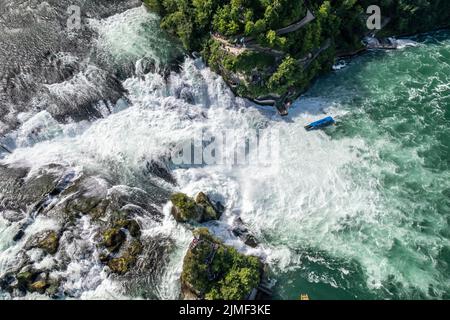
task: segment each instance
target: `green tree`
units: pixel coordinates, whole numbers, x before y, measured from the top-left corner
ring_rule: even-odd
[[[287,56],[282,62],[279,66],[277,70],[271,77],[269,81],[269,88],[278,92],[286,91],[290,87],[295,86],[295,85],[299,78],[299,74],[301,74],[301,69],[296,60],[292,56]]]

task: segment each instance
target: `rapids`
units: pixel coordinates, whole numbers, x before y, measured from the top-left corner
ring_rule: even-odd
[[[88,171],[111,177],[117,187],[126,186],[147,190],[150,182],[169,192],[182,191],[191,195],[203,190],[226,206],[226,210],[220,221],[207,224],[219,238],[243,252],[260,256],[271,267],[276,299],[295,299],[302,293],[308,293],[312,299],[361,298],[450,298],[450,167],[450,38],[448,32],[440,32],[415,38],[414,46],[406,45],[400,50],[387,53],[376,51],[340,64],[333,73],[318,79],[311,89],[295,103],[288,118],[281,118],[273,110],[259,107],[233,95],[222,79],[205,67],[202,61],[186,58],[179,72],[161,72],[180,51],[176,42],[165,35],[158,27],[158,17],[129,1],[129,8],[111,6],[102,14],[87,17],[83,41],[91,56],[57,47],[54,57],[70,65],[70,74],[48,80],[41,70],[31,70],[33,90],[17,104],[12,100],[14,91],[5,90],[0,102],[10,106],[8,115],[2,118],[4,137],[0,141],[14,152],[1,154],[3,165],[28,167],[34,175],[41,168],[55,163],[79,172]],[[65,271],[67,298],[143,298],[176,299],[179,294],[179,279],[183,257],[191,237],[190,230],[175,223],[170,214],[170,204],[165,204],[161,223],[142,220],[144,234],[164,236],[175,241],[168,259],[152,288],[128,290],[121,281],[107,276],[96,263],[82,258],[74,248],[73,264]],[[269,155],[269,162],[244,165],[208,165],[176,166],[168,160],[200,132],[218,136],[225,130],[235,130],[241,138],[250,135],[256,130],[278,132],[279,144],[275,150],[262,145],[259,151]],[[21,247],[11,241],[17,226],[0,217],[0,275]],[[230,230],[235,218],[240,216],[261,243],[256,249],[248,248]],[[176,186],[146,173],[146,164],[152,161],[164,162],[178,182]],[[338,121],[338,126],[322,132],[305,132],[304,125],[320,118],[325,114],[333,115]],[[89,246],[89,238],[96,230],[87,218],[82,221],[84,245]],[[32,228],[48,228],[53,222],[38,218]],[[156,62],[154,68],[147,68],[149,59]],[[136,286],[147,286],[148,282],[142,280]],[[16,115],[18,123],[8,120]]]

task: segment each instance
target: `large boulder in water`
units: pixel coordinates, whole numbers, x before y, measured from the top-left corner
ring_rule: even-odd
[[[138,255],[143,251],[141,239],[141,229],[136,220],[130,219],[124,219],[114,220],[114,217],[107,229],[101,233],[101,237],[102,241],[100,247],[104,249],[100,255],[100,260],[110,268],[111,272],[122,275],[126,273],[135,265]]]
[[[243,255],[233,248],[225,245],[209,233],[207,229],[200,228],[194,231],[194,239],[184,259],[181,280],[181,284],[182,290],[181,294],[183,299],[234,300],[240,300],[247,299],[253,290],[257,288],[261,281],[263,273],[263,265],[257,257]]]
[[[42,199],[44,195],[49,194],[56,186],[62,174],[62,169],[58,166],[50,166],[40,169],[32,175],[29,175],[30,170],[18,167],[12,167],[0,164],[0,212],[7,212],[11,215],[11,211],[20,212],[28,211],[37,203]]]
[[[24,248],[29,249],[37,248],[41,249],[47,253],[52,255],[56,253],[58,249],[59,245],[59,236],[57,232],[53,230],[47,230],[36,234],[31,237],[27,242]]]
[[[258,246],[258,241],[256,238],[250,231],[246,226],[240,217],[235,220],[234,225],[232,231],[233,235],[241,239],[244,243],[250,247],[255,248]]]
[[[202,209],[204,222],[205,221],[213,220],[217,220],[219,219],[222,212],[217,209],[210,200],[208,196],[204,193],[203,192],[199,192],[195,197],[195,201],[198,206]]]
[[[221,212],[217,210],[208,197],[205,193],[201,192],[192,198],[183,193],[176,193],[171,196],[170,199],[173,205],[172,210],[172,214],[177,222],[193,222],[200,223],[209,221],[213,220],[217,220],[220,218]]]

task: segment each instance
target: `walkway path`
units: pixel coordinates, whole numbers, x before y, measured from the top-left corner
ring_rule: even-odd
[[[315,19],[315,17],[312,12],[311,12],[308,8],[306,17],[302,19],[302,20],[287,27],[277,30],[276,33],[278,36],[297,31],[298,30],[307,24]]]
[[[299,63],[303,64],[303,68],[306,69],[309,67],[309,66],[321,53],[329,48],[331,48],[330,47],[332,43],[331,38],[327,38],[329,39],[326,39],[322,46],[313,53],[310,57],[304,58],[297,60]]]
[[[312,12],[308,9],[307,10],[307,15],[301,20],[297,22],[286,27],[280,29],[276,31],[277,36],[279,36],[293,32],[294,32],[300,29],[312,21],[316,18]],[[244,37],[243,40],[245,44],[248,44],[255,41],[255,37]]]
[[[237,56],[243,53],[248,50],[252,50],[267,53],[273,55],[277,57],[282,57],[286,54],[284,52],[269,48],[263,47],[256,42],[255,38],[251,37],[242,37],[242,45],[236,45],[229,42],[229,40],[218,34],[213,34],[212,37],[214,40],[219,41],[223,45],[225,50],[233,55]],[[307,13],[305,17],[301,20],[284,28],[277,30],[276,33],[278,36],[294,32],[298,30],[309,23],[315,19],[314,14],[307,8]]]
[[[270,48],[264,47],[256,43],[251,43],[244,45],[235,45],[229,42],[228,40],[217,34],[215,34],[211,37],[222,44],[227,52],[237,56],[247,51],[255,51],[270,54],[276,57],[282,57],[286,54],[284,52]]]

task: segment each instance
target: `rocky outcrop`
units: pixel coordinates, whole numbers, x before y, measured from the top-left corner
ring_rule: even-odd
[[[362,40],[367,49],[383,49],[390,50],[397,49],[398,47],[398,43],[396,39],[392,38],[386,38],[380,39],[373,37],[366,37]]]
[[[207,229],[202,228],[194,231],[194,239],[184,259],[181,279],[182,299],[234,300],[241,300],[249,298],[253,290],[259,286],[263,275],[263,266],[257,257],[243,255],[233,248],[225,245],[220,241],[212,236]]]
[[[114,227],[107,229],[102,235],[103,240],[102,244],[111,252],[113,252],[117,251],[126,239],[126,235],[124,231],[119,227]]]
[[[244,243],[250,247],[254,248],[258,246],[258,242],[256,238],[245,225],[241,218],[237,218],[234,223],[232,230],[233,235],[241,239]]]
[[[24,247],[28,250],[35,248],[41,249],[47,253],[52,255],[56,253],[58,249],[59,243],[59,236],[57,232],[53,230],[46,230],[48,231],[43,231],[32,236],[28,241]]]
[[[147,171],[151,174],[162,179],[167,182],[175,186],[176,182],[176,181],[165,163],[161,161],[157,162],[159,161],[152,160],[147,162],[146,167]]]
[[[36,292],[42,294],[46,293],[51,296],[53,296],[58,292],[59,283],[57,279],[51,276],[47,273],[36,270],[28,268],[23,271],[17,274],[14,282],[9,286],[15,289],[21,291]]]
[[[142,251],[142,244],[140,240],[141,232],[140,226],[135,220],[127,219],[121,219],[114,222],[105,230],[100,235],[102,240],[100,246],[103,250],[100,256],[100,260],[109,267],[112,272],[118,274],[125,274],[135,264],[137,257]]]
[[[186,300],[208,299],[213,300],[231,300],[254,299],[258,294],[258,288],[263,276],[263,265],[258,258],[251,256],[246,256],[238,252],[233,248],[225,245],[219,240],[212,236],[206,228],[199,228],[194,231],[194,238],[184,259],[181,280],[181,297]],[[200,192],[193,198],[181,193],[176,193],[171,196],[172,208],[172,214],[177,222],[190,223],[200,223],[218,219],[225,209],[220,202],[213,204],[205,193]],[[256,239],[245,226],[239,217],[232,230],[233,234],[238,237],[247,245],[255,248],[258,244]]]
[[[208,196],[204,193],[203,192],[199,192],[195,197],[195,203],[200,207],[203,212],[204,221],[214,220],[218,220],[219,219],[222,212],[219,211],[216,207],[210,200]]]
[[[160,224],[162,217],[162,206],[169,200],[169,192],[150,183],[147,190],[120,185],[109,178],[87,172],[76,172],[72,169],[59,166],[48,166],[32,172],[27,168],[13,168],[0,165],[2,176],[0,180],[0,215],[12,230],[20,230],[14,237],[14,254],[2,257],[4,262],[0,276],[0,290],[14,297],[22,296],[27,293],[45,294],[51,297],[79,297],[81,291],[67,289],[67,282],[71,282],[70,266],[79,266],[76,272],[82,286],[94,290],[99,281],[90,279],[92,270],[105,270],[120,281],[126,281],[133,292],[144,283],[153,288],[156,276],[162,272],[173,247],[173,240],[161,235],[145,235],[142,231],[142,222]]]
[[[107,263],[108,266],[112,272],[119,274],[124,274],[129,271],[130,268],[133,267],[137,259],[137,257],[142,251],[142,243],[138,240],[134,240],[128,243],[126,248],[120,256],[111,258]]]
[[[16,218],[14,212],[18,213],[30,210],[33,205],[39,202],[45,195],[50,193],[56,186],[62,170],[60,166],[50,166],[37,172],[32,176],[28,176],[29,170],[24,168],[8,167],[4,165],[0,165],[0,191],[0,211],[4,213],[7,211],[7,215],[14,221]]]
[[[170,198],[173,206],[171,212],[177,222],[201,223],[213,220],[218,220],[221,215],[220,208],[218,208],[213,204],[205,193],[199,192],[193,199],[185,194],[181,193],[177,193],[173,194]]]

